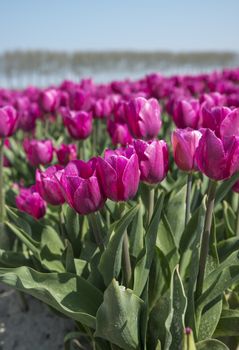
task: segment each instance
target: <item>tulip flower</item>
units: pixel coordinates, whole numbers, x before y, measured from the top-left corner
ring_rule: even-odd
[[[36,219],[40,219],[41,218],[45,215],[46,209],[46,204],[45,202],[40,195],[36,190],[35,186],[31,186],[30,188],[22,188],[21,187],[20,192],[16,198],[16,205],[18,209],[22,211],[27,213],[32,216]]]
[[[67,165],[70,161],[78,159],[77,158],[77,148],[75,144],[61,144],[60,148],[58,149],[56,149],[56,153],[58,161],[60,165]]]
[[[59,165],[54,165],[47,168],[46,171],[42,171],[38,169],[36,171],[36,189],[44,200],[48,203],[54,205],[60,205],[64,203],[65,201],[60,185],[55,176],[55,173],[60,170],[64,168],[63,167]]]
[[[239,170],[239,138],[234,136],[230,137],[230,142],[225,142],[216,136],[214,132],[209,129],[206,129],[203,134],[200,140],[197,148],[195,153],[195,157],[197,165],[200,171],[201,171],[210,178],[214,180],[224,180],[232,176],[235,172]]]
[[[217,136],[220,137],[220,128],[221,124],[225,118],[231,111],[231,109],[227,107],[213,107],[211,108],[206,105],[202,108],[201,112],[202,118],[202,125],[204,128],[208,128],[214,131]]]
[[[18,118],[19,118],[15,108],[14,108],[11,106],[0,107],[0,138],[3,138],[11,136],[16,130],[18,122]]]
[[[156,184],[162,181],[165,177],[167,173],[169,164],[168,157],[168,148],[166,142],[162,140],[158,141],[148,141],[148,142],[141,140],[134,140],[134,147],[139,159],[140,179],[145,182],[151,184]]]
[[[196,100],[180,100],[175,103],[175,105],[173,111],[173,119],[175,123],[178,128],[183,128],[190,127],[196,130],[199,126],[199,108],[200,106],[198,101]]]
[[[128,128],[127,124],[117,123],[111,120],[109,120],[107,125],[107,129],[112,139],[112,143],[115,145],[121,144],[119,145],[124,146],[131,143],[133,139]]]
[[[64,124],[67,128],[69,133],[74,139],[78,139],[83,140],[85,139],[91,134],[92,130],[92,114],[84,111],[70,111],[65,109],[63,112],[63,118]]]
[[[48,113],[54,113],[58,107],[59,105],[59,94],[57,90],[55,89],[46,89],[42,94],[42,106],[44,111]]]
[[[197,171],[197,166],[195,162],[195,152],[202,134],[199,130],[194,130],[190,128],[186,128],[184,129],[176,129],[172,134],[171,138],[173,150],[174,159],[178,167],[182,170],[188,172]]]
[[[133,98],[129,103],[127,107],[127,118],[129,127],[133,135],[138,138],[150,139],[156,137],[160,130],[162,122],[161,121],[161,111],[160,106],[157,100],[153,98],[147,100],[142,97]]]
[[[30,140],[26,139],[23,144],[24,149],[26,153],[29,163],[33,166],[37,166],[41,164],[44,165],[51,163],[53,156],[53,146],[51,141],[49,140]]]
[[[64,170],[58,171],[55,175],[61,187],[64,196],[67,203],[73,208],[81,215],[89,214],[98,210],[103,206],[106,199],[101,189],[96,173],[96,166],[97,160],[93,158],[91,161],[85,162],[81,160],[76,160],[69,163]]]
[[[232,136],[236,136],[239,137],[239,108],[235,108],[235,109],[229,111],[226,115],[221,123],[220,128],[220,135],[224,142],[229,142],[230,144],[230,140]]]
[[[134,197],[137,191],[139,183],[140,175],[138,157],[133,148],[134,147],[130,147],[125,149],[119,149],[114,151],[110,150],[106,150],[105,153],[104,158],[98,158],[97,171],[98,176],[105,195],[110,199],[114,201],[126,201]]]

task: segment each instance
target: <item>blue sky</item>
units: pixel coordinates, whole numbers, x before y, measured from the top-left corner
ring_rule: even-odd
[[[239,52],[239,22],[238,18],[239,12],[239,0],[150,0],[146,1],[136,0],[57,0],[0,0],[0,52],[16,49],[45,49],[74,51],[75,50],[119,50],[123,49],[144,50],[194,51],[213,50],[220,51],[227,50]]]

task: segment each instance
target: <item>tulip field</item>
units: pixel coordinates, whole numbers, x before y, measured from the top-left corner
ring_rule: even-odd
[[[113,81],[106,84],[96,84],[90,78],[75,82],[67,80],[58,85],[45,88],[29,87],[22,90],[0,89],[0,282],[18,291],[23,299],[26,292],[48,305],[52,313],[74,320],[75,328],[69,333],[62,335],[62,349],[125,350],[236,350],[239,344],[239,69],[226,69],[221,71],[198,75],[177,75],[169,77],[158,74],[148,75],[138,80]]]

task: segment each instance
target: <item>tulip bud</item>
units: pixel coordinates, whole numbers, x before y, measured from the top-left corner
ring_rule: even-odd
[[[167,173],[168,169],[168,148],[166,142],[162,140],[158,141],[150,141],[146,142],[142,140],[134,140],[134,147],[139,159],[140,179],[145,182],[151,184],[156,184],[162,181],[165,177]]]
[[[93,158],[91,161],[85,162],[81,160],[76,160],[69,163],[64,170],[58,171],[55,175],[61,187],[64,196],[67,203],[79,213],[79,214],[84,215],[99,210],[103,206],[106,199],[103,193],[102,193],[98,179],[96,175],[96,166],[97,160]]]
[[[40,219],[41,218],[45,215],[46,209],[46,204],[40,195],[36,190],[35,186],[31,186],[30,188],[24,188],[20,189],[20,193],[19,194],[16,198],[16,205],[18,209],[22,211],[27,213],[32,216],[36,219]]]
[[[60,165],[67,165],[70,161],[78,159],[77,158],[77,148],[75,144],[61,144],[60,148],[56,150],[57,158]]]
[[[199,142],[195,155],[196,162],[199,169],[201,171],[210,178],[216,180],[223,180],[228,178],[232,176],[239,168],[239,139],[234,136],[230,138],[230,142],[226,143],[216,136],[214,132],[209,129],[206,129],[203,134]]]
[[[112,143],[115,145],[121,144],[119,145],[124,146],[133,142],[131,141],[133,140],[128,128],[127,124],[125,124],[117,123],[111,120],[109,120],[107,125],[107,129],[112,139]]]
[[[190,127],[185,129],[176,129],[172,134],[171,139],[173,150],[174,159],[177,165],[181,170],[189,172],[197,170],[197,167],[195,161],[195,152],[202,134],[200,131],[191,129]]]
[[[160,130],[162,122],[161,121],[161,111],[159,103],[156,99],[152,98],[148,100],[142,97],[133,98],[129,103],[127,107],[127,116],[128,124],[133,135],[138,138],[150,139],[156,137]]]
[[[55,89],[47,89],[49,90],[45,90],[42,94],[42,106],[45,112],[52,113],[54,113],[58,107],[59,105],[59,94],[57,90]]]
[[[176,103],[173,110],[173,119],[175,123],[178,128],[183,128],[190,127],[196,130],[199,126],[199,102],[196,100],[180,100],[176,102]]]
[[[11,106],[0,107],[0,138],[3,138],[11,136],[16,130],[18,122],[18,116],[16,110]]]
[[[91,134],[92,130],[92,114],[84,111],[76,111],[64,110],[63,114],[63,118],[64,124],[67,128],[71,136],[75,139],[81,139],[81,140],[85,139]]]
[[[114,201],[126,201],[134,197],[137,191],[139,183],[140,175],[138,157],[133,148],[134,147],[130,147],[125,149],[119,149],[114,151],[110,150],[106,150],[105,153],[104,158],[98,158],[97,171],[98,176],[100,180],[101,185],[106,196],[110,199]]]
[[[23,146],[27,156],[27,158],[29,162],[32,166],[37,166],[41,164],[44,165],[51,163],[53,156],[53,146],[51,141],[49,140],[31,140],[25,139],[27,140],[24,140]]]
[[[60,205],[64,203],[65,201],[64,197],[62,193],[60,185],[55,176],[55,173],[60,170],[64,168],[63,167],[59,165],[55,165],[48,167],[44,172],[38,169],[36,171],[36,189],[44,200],[48,203],[54,205]]]

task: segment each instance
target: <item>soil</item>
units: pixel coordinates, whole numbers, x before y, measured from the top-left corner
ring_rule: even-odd
[[[23,304],[18,292],[15,291],[0,284],[0,350],[64,350],[64,336],[69,332],[74,330],[74,323],[70,320],[57,315],[44,304],[30,296],[26,296],[26,300],[29,307],[29,311],[23,311]]]

